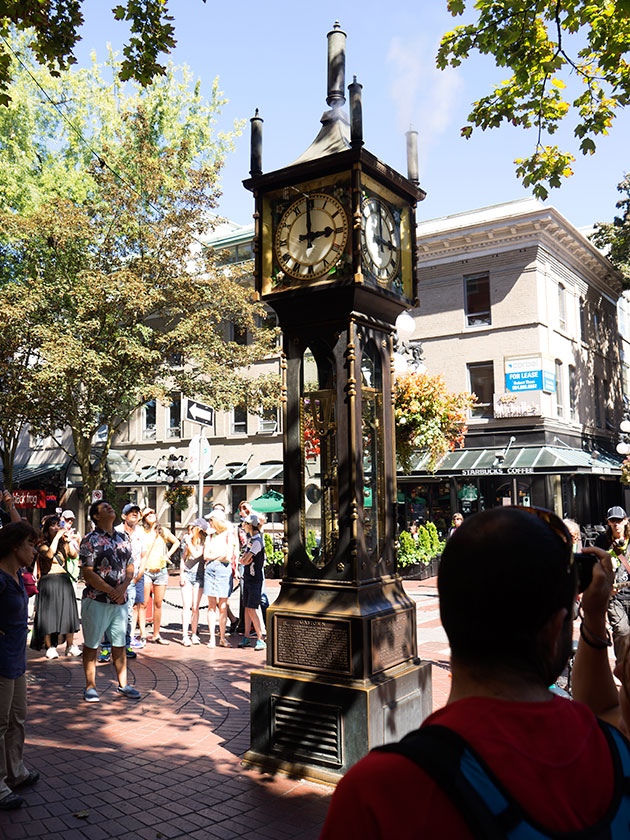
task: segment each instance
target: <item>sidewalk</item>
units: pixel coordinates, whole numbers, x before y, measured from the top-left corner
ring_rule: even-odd
[[[129,680],[143,695],[136,703],[116,695],[113,667],[107,663],[97,667],[97,686],[102,702],[89,705],[82,700],[83,676],[81,661],[63,657],[49,662],[40,653],[29,652],[29,712],[25,758],[28,767],[40,770],[41,780],[23,793],[28,804],[18,811],[0,813],[0,838],[34,838],[50,840],[102,840],[113,837],[129,840],[240,838],[317,838],[325,817],[331,787],[245,770],[239,761],[249,745],[249,672],[263,663],[265,654],[246,649],[197,646],[186,648],[180,644],[180,611],[170,606],[165,609],[164,637],[171,640],[169,647],[150,645],[129,663]],[[433,708],[443,705],[449,689],[448,646],[439,621],[435,580],[404,584],[417,603],[419,657],[433,662]],[[171,578],[166,600],[179,604],[179,588]],[[269,600],[275,599],[280,582],[268,581]]]

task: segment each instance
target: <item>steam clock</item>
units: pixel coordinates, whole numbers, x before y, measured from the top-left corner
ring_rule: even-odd
[[[408,178],[401,175],[363,148],[361,87],[355,80],[350,86],[350,120],[345,114],[345,35],[337,24],[328,35],[328,104],[318,136],[302,156],[284,169],[262,174],[262,119],[253,117],[251,177],[243,183],[255,196],[256,287],[260,297],[276,311],[283,334],[282,383],[286,557],[280,595],[267,612],[267,664],[251,676],[251,747],[245,757],[246,763],[333,782],[372,747],[398,738],[419,725],[431,710],[430,666],[417,660],[415,607],[395,573],[396,482],[395,433],[392,402],[393,336],[397,314],[413,305],[416,297],[415,206],[426,194],[418,187],[415,133],[408,134]]]

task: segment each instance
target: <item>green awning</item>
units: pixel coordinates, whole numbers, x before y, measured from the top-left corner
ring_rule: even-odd
[[[412,468],[407,475],[416,477],[420,475],[441,477],[448,476],[468,476],[538,474],[575,473],[605,475],[619,475],[623,458],[610,453],[585,451],[577,448],[550,445],[536,446],[514,447],[507,450],[499,447],[456,450],[447,454],[434,473],[427,473],[428,454],[418,453],[412,464]]]

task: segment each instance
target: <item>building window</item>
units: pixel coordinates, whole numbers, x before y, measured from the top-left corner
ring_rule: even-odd
[[[231,485],[230,490],[230,506],[234,516],[238,519],[237,515],[239,506],[243,501],[247,501],[247,485]]]
[[[465,301],[466,323],[467,327],[486,326],[491,324],[490,290],[489,283],[489,277],[486,273],[485,275],[464,277],[465,291]]]
[[[231,322],[230,328],[231,340],[238,345],[242,346],[246,346],[248,343],[248,338],[247,329],[241,326]]]
[[[595,411],[595,421],[596,427],[601,428],[602,424],[601,403],[600,404],[601,395],[600,380],[596,375],[594,378],[594,389]]]
[[[569,376],[569,407],[570,419],[575,420],[576,418],[576,406],[577,402],[576,387],[576,370],[574,366],[569,366],[568,370]]]
[[[149,486],[146,491],[147,505],[150,508],[157,511],[157,487],[153,486]]]
[[[263,409],[259,415],[258,420],[258,428],[259,432],[273,433],[277,431],[278,424],[277,419],[277,408],[272,408],[270,409]]]
[[[594,311],[593,315],[594,335],[595,341],[600,345],[600,317],[598,313]]]
[[[563,369],[563,363],[559,360],[555,360],[556,395],[556,409],[558,417],[564,417],[564,392]]]
[[[608,410],[608,403],[610,391],[609,390],[610,384],[608,379],[604,379],[602,385],[603,383],[603,427],[607,429],[609,421]]]
[[[232,423],[231,434],[247,434],[247,408],[243,405],[235,406],[232,413]]]
[[[156,400],[151,400],[144,405],[142,409],[142,440],[156,440]]]
[[[580,298],[579,304],[579,308],[580,336],[581,341],[586,341],[587,329],[587,321],[586,302],[584,298]]]
[[[562,330],[566,330],[566,289],[562,284],[558,284],[558,309],[559,325]]]
[[[166,429],[168,438],[181,438],[181,399],[179,395],[171,397],[171,401],[167,409],[167,424]]]
[[[478,401],[471,411],[471,417],[493,417],[493,401],[494,387],[493,362],[483,362],[483,363],[468,364],[469,387],[471,392],[477,396]]]

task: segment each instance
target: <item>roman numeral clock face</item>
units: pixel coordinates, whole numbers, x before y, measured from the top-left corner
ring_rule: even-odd
[[[337,200],[323,193],[315,193],[310,195],[303,195],[291,204],[282,216],[276,231],[274,247],[276,258],[282,271],[297,279],[312,279],[321,277],[333,268],[345,250],[348,234],[348,226],[347,217],[343,207]]]
[[[361,247],[364,267],[381,283],[388,283],[397,275],[400,262],[400,246],[398,230],[393,214],[387,206],[378,198],[367,196],[362,203],[362,214]]]

